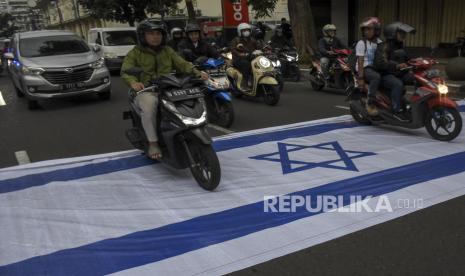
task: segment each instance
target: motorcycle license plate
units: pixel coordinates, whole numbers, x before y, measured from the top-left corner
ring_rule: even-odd
[[[185,89],[175,90],[165,92],[166,96],[172,101],[177,101],[189,99],[194,98],[201,97],[204,95],[199,87],[195,87],[193,88],[189,88]]]

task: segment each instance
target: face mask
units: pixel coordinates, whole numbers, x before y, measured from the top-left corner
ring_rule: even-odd
[[[250,35],[250,31],[244,31],[243,33],[242,31],[242,35],[245,37],[249,37]]]

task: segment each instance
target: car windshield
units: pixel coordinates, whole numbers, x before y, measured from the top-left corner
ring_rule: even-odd
[[[129,31],[118,31],[104,32],[103,35],[103,41],[105,46],[116,46],[131,45],[135,45],[137,42],[137,36],[135,31],[131,31],[127,30]]]
[[[83,40],[76,36],[70,35],[65,35],[63,36],[37,37],[33,38],[25,38],[20,40],[19,44],[20,52],[23,57],[38,57],[42,56],[63,55],[71,54],[84,53],[90,51],[90,49],[86,43]]]

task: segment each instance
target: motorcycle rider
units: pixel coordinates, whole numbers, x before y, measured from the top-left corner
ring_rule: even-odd
[[[323,73],[328,80],[329,77],[329,69],[336,56],[334,50],[339,49],[343,49],[347,48],[340,40],[336,35],[337,27],[333,24],[326,24],[322,29],[323,37],[319,41],[319,51],[321,55],[320,62],[322,69]]]
[[[240,23],[237,28],[238,36],[234,38],[231,42],[230,48],[233,56],[233,66],[238,69],[241,73],[243,77],[241,87],[246,89],[250,87],[248,83],[251,75],[251,63],[250,56],[253,51],[257,50],[262,48],[259,42],[252,37],[251,36],[251,26],[247,23]]]
[[[167,33],[164,24],[155,22],[143,21],[137,27],[137,32],[139,44],[130,51],[124,60],[121,70],[121,77],[131,88],[135,93],[134,104],[139,108],[142,125],[147,136],[149,143],[147,154],[148,158],[157,159],[162,158],[161,150],[158,143],[158,139],[155,125],[157,121],[156,117],[158,105],[158,99],[157,94],[150,92],[138,94],[136,93],[144,88],[154,78],[164,74],[170,74],[174,68],[178,73],[194,74],[205,80],[209,77],[207,73],[196,70],[192,65],[181,57],[171,48],[166,45]],[[136,67],[143,69],[142,74],[138,77],[126,73],[126,70]]]
[[[229,44],[226,38],[223,33],[223,29],[217,29],[215,32],[214,41],[215,45],[217,48],[221,48],[228,47],[228,43]]]
[[[188,23],[185,29],[185,34],[186,32],[187,38],[178,44],[178,51],[183,55],[185,59],[191,62],[200,57],[205,56],[211,58],[218,58],[219,54],[214,47],[211,46],[206,40],[201,38],[200,35],[201,30],[197,24],[193,23]]]
[[[293,46],[293,44],[291,40],[289,40],[285,35],[284,37],[283,31],[281,27],[276,27],[274,35],[272,36],[270,41],[271,43],[271,47],[276,48],[282,48],[280,49],[287,47],[292,48]]]
[[[359,87],[364,87],[365,81],[368,82],[368,97],[366,105],[366,110],[370,116],[378,116],[378,110],[374,104],[376,95],[381,79],[381,77],[374,67],[374,59],[376,50],[378,46],[382,41],[379,38],[381,26],[380,20],[376,17],[369,17],[364,19],[360,25],[360,29],[363,37],[356,45],[355,49],[357,60],[356,67],[358,83]]]
[[[172,49],[177,50],[178,48],[179,43],[183,40],[183,31],[182,29],[178,27],[175,27],[171,29],[171,38],[167,43],[167,45],[171,47]]]
[[[402,108],[402,97],[404,90],[404,84],[414,84],[415,78],[412,72],[399,70],[409,66],[407,62],[409,58],[404,48],[404,42],[408,33],[414,33],[416,29],[407,24],[400,22],[394,22],[384,27],[384,36],[386,41],[378,45],[378,47],[375,53],[374,66],[382,74],[381,85],[391,91],[392,110],[395,115],[401,118]]]

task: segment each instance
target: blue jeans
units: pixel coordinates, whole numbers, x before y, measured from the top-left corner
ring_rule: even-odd
[[[387,75],[382,76],[382,86],[390,90],[392,106],[392,108],[394,112],[398,112],[401,108],[403,91],[404,91],[404,84],[402,80],[395,76],[391,74]]]
[[[381,79],[380,75],[376,70],[371,67],[365,67],[364,70],[364,77],[366,82],[368,82],[368,101],[370,102],[374,100],[372,99],[375,99]]]

